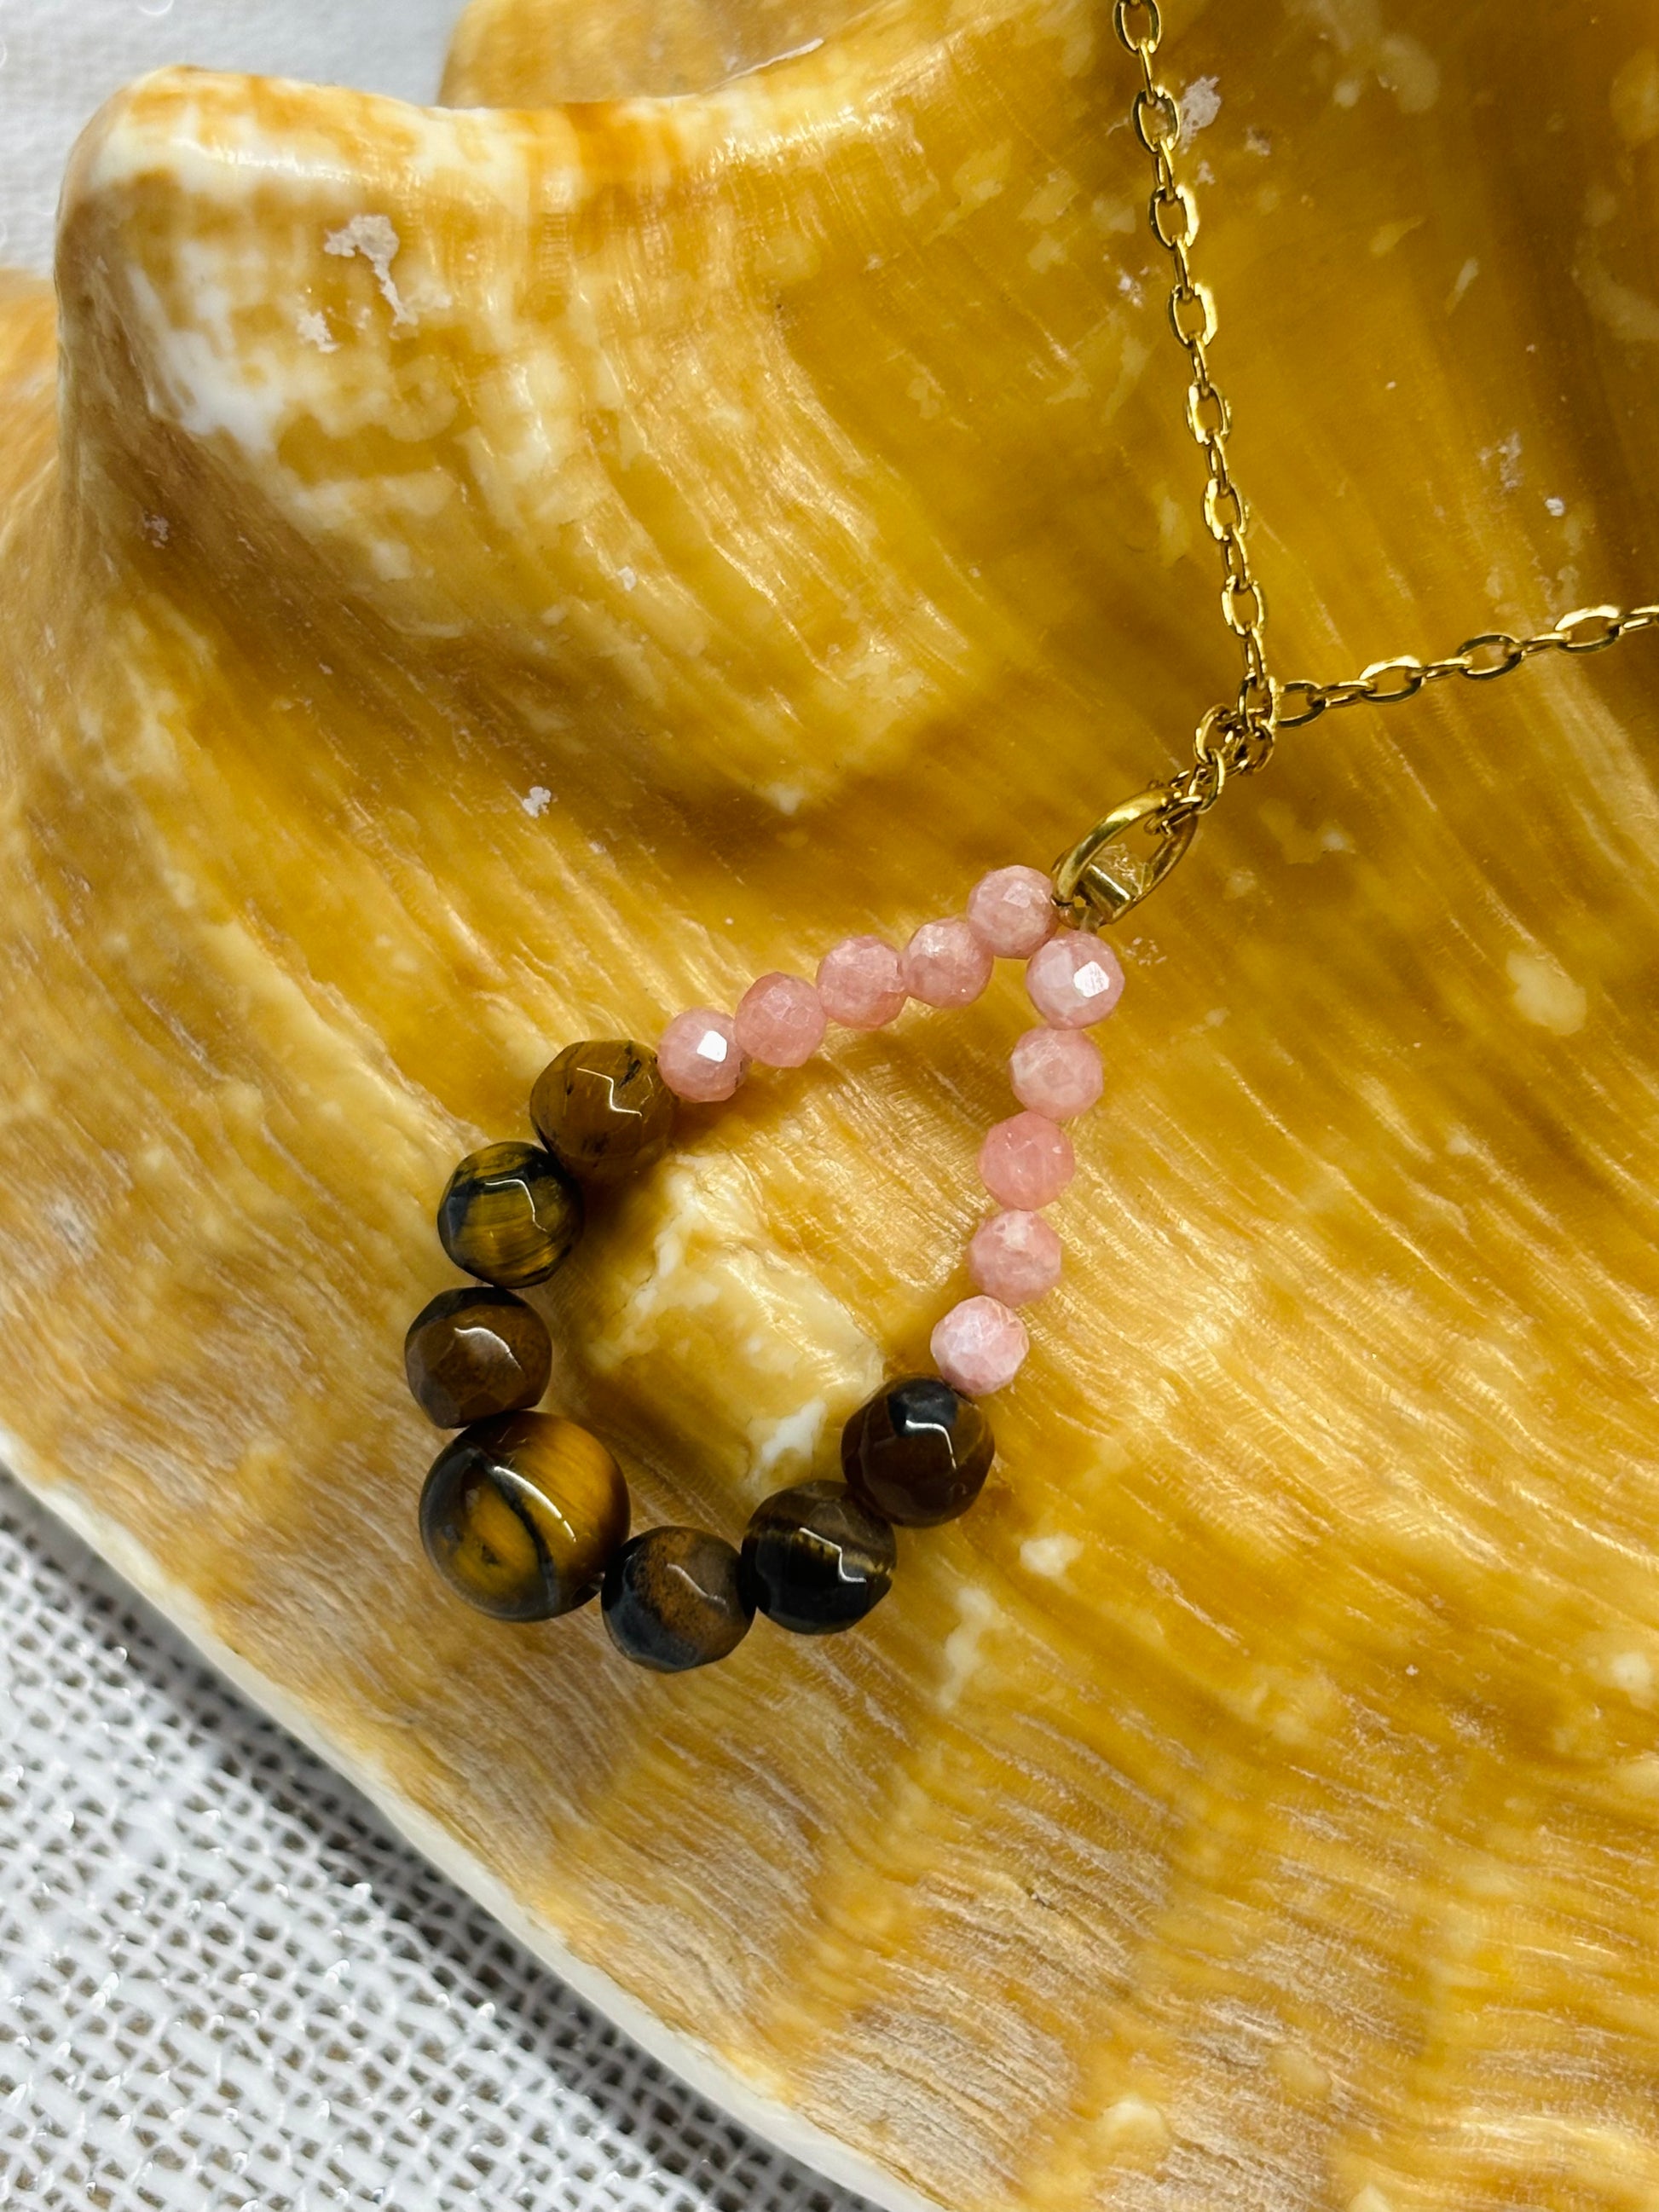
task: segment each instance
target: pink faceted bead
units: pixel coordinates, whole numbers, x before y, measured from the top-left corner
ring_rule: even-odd
[[[1062,1192],[1073,1178],[1076,1163],[1070,1139],[1051,1119],[1028,1110],[994,1125],[984,1139],[978,1161],[980,1177],[991,1195],[1003,1206],[1030,1212],[1048,1204]]]
[[[987,874],[974,889],[968,903],[968,920],[976,936],[998,957],[1030,957],[1054,934],[1059,924],[1051,879],[1034,868],[1014,865]]]
[[[935,1007],[961,1007],[973,1002],[982,994],[994,972],[994,953],[977,936],[965,918],[955,917],[923,925],[911,938],[902,957],[902,977],[908,995]]]
[[[1066,1121],[1081,1114],[1100,1099],[1103,1088],[1103,1066],[1098,1048],[1081,1030],[1038,1027],[1027,1031],[1017,1042],[1010,1059],[1013,1091],[1022,1105],[1053,1121]]]
[[[696,1103],[717,1103],[731,1098],[747,1073],[747,1061],[738,1048],[732,1019],[716,1010],[699,1007],[676,1017],[665,1030],[658,1046],[659,1066],[665,1085],[681,1098]]]
[[[1096,936],[1067,929],[1042,946],[1028,963],[1027,989],[1034,1005],[1049,1024],[1066,1029],[1083,1029],[1102,1020],[1114,1010],[1123,991],[1125,977],[1117,956]]]
[[[1007,1307],[1018,1307],[1042,1296],[1057,1284],[1062,1270],[1062,1246],[1055,1231],[1039,1215],[1028,1212],[1008,1210],[983,1223],[969,1243],[967,1258],[970,1275],[979,1289]]]
[[[874,1030],[892,1021],[903,1008],[908,996],[902,979],[900,957],[895,948],[878,938],[868,935],[850,937],[834,945],[820,962],[816,985],[827,1017],[843,1027],[859,1030]]]
[[[775,971],[759,978],[747,991],[738,1004],[733,1025],[738,1050],[749,1058],[770,1067],[792,1068],[803,1065],[822,1043],[828,1019],[818,991],[805,979]]]
[[[994,1393],[1013,1379],[1030,1348],[1028,1331],[1017,1315],[994,1297],[981,1296],[962,1302],[944,1316],[932,1334],[931,1353],[942,1379],[967,1396],[976,1397]]]

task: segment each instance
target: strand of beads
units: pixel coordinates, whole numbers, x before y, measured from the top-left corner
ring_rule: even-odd
[[[1066,1189],[1076,1169],[1072,1144],[1062,1126],[1097,1102],[1104,1085],[1100,1053],[1083,1031],[1108,1017],[1121,999],[1125,979],[1117,957],[1095,937],[1060,928],[1051,879],[1030,866],[994,870],[974,888],[964,915],[921,925],[902,951],[875,936],[850,937],[832,947],[819,964],[815,982],[781,972],[764,975],[745,992],[732,1017],[708,1006],[689,1010],[669,1023],[658,1047],[664,1080],[681,1098],[708,1104],[732,1097],[754,1064],[781,1069],[801,1066],[822,1044],[830,1024],[860,1031],[886,1026],[912,999],[940,1009],[969,1006],[984,993],[998,957],[1024,960],[1028,993],[1043,1023],[1020,1037],[1011,1058],[1012,1087],[1022,1110],[988,1132],[977,1162],[981,1182],[1002,1210],[979,1226],[968,1248],[968,1270],[979,1294],[958,1303],[934,1328],[929,1346],[941,1378],[968,1397],[992,1395],[1012,1381],[1030,1351],[1030,1334],[1018,1311],[1054,1287],[1062,1271],[1062,1245],[1041,1212]]]
[[[620,1041],[571,1045],[546,1070],[531,1095],[531,1117],[540,1141],[490,1145],[461,1162],[438,1206],[439,1237],[448,1256],[477,1281],[438,1295],[415,1320],[405,1338],[405,1369],[413,1395],[437,1426],[460,1430],[434,1462],[421,1494],[420,1528],[428,1558],[453,1590],[486,1614],[513,1623],[554,1619],[599,1598],[612,1643],[629,1659],[660,1672],[681,1672],[726,1656],[744,1639],[757,1610],[795,1634],[832,1634],[862,1620],[888,1593],[896,1565],[896,1525],[930,1526],[967,1510],[982,1487],[995,1451],[988,1424],[969,1401],[935,1377],[908,1377],[883,1389],[847,1423],[842,1440],[842,1481],[811,1481],[775,1492],[752,1514],[739,1549],[707,1530],[668,1524],[630,1538],[631,1502],[621,1469],[605,1443],[573,1421],[534,1410],[551,1375],[551,1341],[543,1321],[517,1293],[550,1279],[580,1239],[589,1194],[649,1167],[669,1144],[674,1100],[648,1048]]]

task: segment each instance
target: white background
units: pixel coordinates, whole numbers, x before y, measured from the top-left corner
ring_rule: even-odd
[[[452,1887],[393,1839],[351,1791],[206,1673],[178,1638],[0,1474],[0,2202],[45,2212],[859,2212],[854,2200],[817,2185],[674,2083],[577,2002]],[[426,100],[436,90],[453,0],[0,0],[0,259],[46,268],[58,181],[72,137],[111,89],[145,69],[179,61],[330,79]]]

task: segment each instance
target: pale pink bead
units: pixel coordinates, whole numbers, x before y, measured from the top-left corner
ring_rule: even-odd
[[[1019,1307],[1045,1295],[1059,1281],[1062,1267],[1062,1246],[1052,1226],[1034,1212],[1008,1210],[983,1223],[969,1243],[967,1257],[969,1273],[979,1290],[1008,1307]]]
[[[733,1030],[740,1053],[771,1068],[793,1068],[803,1065],[822,1043],[828,1021],[821,998],[813,985],[799,977],[774,971],[760,978],[747,991],[737,1007]]]
[[[1059,923],[1051,879],[1030,866],[1016,866],[996,870],[984,877],[973,890],[968,903],[968,919],[976,936],[998,957],[1029,958],[1054,933]]]
[[[1030,1212],[1048,1204],[1062,1192],[1073,1178],[1076,1164],[1070,1139],[1051,1119],[1028,1110],[994,1125],[985,1138],[978,1159],[979,1172],[985,1187],[1001,1206]]]
[[[994,963],[991,950],[976,936],[965,917],[957,917],[923,925],[911,938],[902,957],[902,978],[910,996],[935,1007],[961,1007],[981,996],[991,978]]]
[[[1124,973],[1116,955],[1096,936],[1068,929],[1041,947],[1027,964],[1027,989],[1034,1005],[1048,1023],[1063,1028],[1083,1029],[1105,1018],[1115,1007],[1124,988]]]
[[[1103,1087],[1103,1066],[1098,1048],[1081,1030],[1038,1027],[1027,1031],[1018,1041],[1010,1057],[1012,1091],[1023,1106],[1054,1121],[1066,1121],[1084,1113],[1100,1098]]]
[[[715,1010],[698,1007],[674,1018],[664,1032],[657,1048],[659,1069],[665,1085],[681,1098],[696,1103],[717,1103],[731,1098],[747,1073],[747,1062],[737,1043],[732,1019]]]
[[[1030,1340],[1026,1328],[1017,1315],[994,1297],[981,1296],[962,1302],[944,1316],[932,1334],[930,1351],[939,1374],[952,1388],[970,1397],[993,1394],[1012,1381],[1029,1352]]]
[[[902,980],[900,956],[892,946],[877,937],[854,936],[839,942],[825,954],[817,969],[817,988],[828,1018],[842,1026],[859,1030],[874,1030],[892,1021],[903,1008],[908,996]]]

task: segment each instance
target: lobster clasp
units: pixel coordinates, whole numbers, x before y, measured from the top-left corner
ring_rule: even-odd
[[[1165,826],[1173,794],[1167,786],[1155,784],[1117,805],[1057,863],[1054,872],[1055,904],[1082,928],[1091,933],[1116,921],[1147,897],[1184,856],[1197,830],[1197,813],[1182,811]]]

